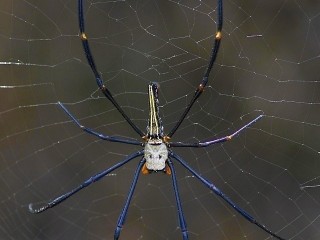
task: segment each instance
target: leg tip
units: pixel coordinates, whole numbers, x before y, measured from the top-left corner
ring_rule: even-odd
[[[183,240],[188,240],[188,232],[187,231],[183,231],[182,233],[183,237]]]
[[[64,111],[66,109],[64,105],[59,101],[58,100],[58,104]]]
[[[117,226],[117,227],[114,234],[114,240],[118,240],[120,236],[120,233],[122,229],[121,227]]]

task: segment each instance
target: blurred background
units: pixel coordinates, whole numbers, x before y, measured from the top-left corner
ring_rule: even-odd
[[[173,149],[201,175],[214,183],[226,194],[260,222],[285,239],[300,240],[320,239],[320,67],[320,1],[300,0],[239,1],[225,0],[223,37],[221,47],[206,89],[174,136],[173,141],[194,142],[205,139],[221,137],[231,133],[263,113],[263,118],[232,141],[203,149],[179,148]],[[60,100],[84,125],[104,134],[140,139],[108,100],[99,92],[79,39],[77,1],[30,1],[0,0],[0,7],[0,192],[0,239],[112,239],[117,220],[124,203],[139,159],[136,159],[52,209],[36,216],[28,212],[29,203],[39,206],[77,186],[91,176],[115,164],[140,147],[102,141],[81,131],[56,103]],[[150,81],[160,82],[160,113],[165,131],[169,132],[189,102],[206,69],[216,31],[217,1],[164,1],[84,1],[86,31],[96,63],[106,85],[124,110],[141,130],[145,132],[148,116],[147,86]],[[181,199],[191,239],[247,240],[274,239],[263,231],[247,221],[204,186],[178,163],[175,163]],[[158,173],[140,177],[120,239],[181,239],[171,177]]]

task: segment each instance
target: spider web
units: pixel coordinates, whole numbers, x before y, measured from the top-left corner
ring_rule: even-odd
[[[320,120],[320,74],[319,70],[320,38],[320,2],[295,0],[251,1],[225,0],[223,38],[219,54],[206,89],[174,136],[175,141],[195,141],[228,135],[260,114],[266,115],[232,141],[202,149],[180,148],[173,149],[200,174],[216,184],[221,190],[263,224],[286,239],[311,240],[320,238]],[[134,160],[56,207],[38,215],[28,213],[28,203],[42,204],[77,186],[90,176],[111,166],[140,147],[105,142],[82,132],[56,104],[60,100],[84,125],[106,134],[139,139],[137,135],[98,90],[92,73],[86,61],[78,34],[77,1],[25,1],[3,0],[0,4],[1,77],[0,119],[1,123],[0,150],[0,239],[112,239],[118,216],[124,203],[138,160]],[[140,129],[145,131],[148,115],[147,84],[152,80],[160,83],[160,112],[166,133],[172,128],[191,98],[202,77],[207,64],[215,34],[216,1],[85,1],[86,29],[98,69],[115,98]],[[252,240],[272,238],[238,214],[210,191],[180,165],[175,163],[179,187],[190,239],[237,239]],[[122,232],[121,239],[181,239],[171,178],[163,174],[141,175]]]

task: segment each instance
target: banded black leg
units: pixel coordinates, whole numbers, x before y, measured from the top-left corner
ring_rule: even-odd
[[[173,184],[176,201],[178,213],[180,226],[181,232],[182,232],[183,240],[188,240],[188,235],[186,223],[183,212],[180,198],[179,193],[177,181],[174,166],[170,158],[168,160],[168,164],[171,170]]]
[[[174,134],[181,124],[190,110],[193,105],[200,96],[202,93],[207,84],[209,75],[211,71],[219,50],[222,35],[223,17],[223,7],[222,0],[218,0],[217,3],[218,3],[217,10],[217,31],[215,37],[214,45],[212,49],[210,60],[205,73],[200,83],[195,92],[193,97],[183,113],[176,124],[167,136],[167,137],[171,138],[173,134]]]
[[[256,122],[264,116],[265,115],[259,115],[258,117],[246,124],[239,129],[233,133],[227,136],[216,139],[204,141],[202,141],[195,143],[174,142],[170,142],[169,145],[171,147],[206,147],[210,145],[212,145],[230,140],[244,130]]]
[[[93,183],[100,180],[102,178],[113,171],[122,166],[131,160],[135,158],[144,154],[144,151],[139,151],[130,155],[122,161],[103,171],[91,177],[82,183],[82,184],[68,192],[58,197],[44,205],[39,208],[33,208],[33,204],[29,203],[29,211],[32,213],[40,213],[59,204],[79,191],[87,187]]]
[[[91,52],[89,44],[88,39],[85,33],[85,24],[83,10],[83,0],[79,0],[78,3],[78,13],[79,21],[80,37],[82,41],[84,51],[88,62],[95,77],[96,81],[97,84],[99,88],[105,96],[116,108],[125,119],[130,125],[136,133],[140,135],[142,137],[145,135],[132,121],[126,114],[117,102],[113,97],[111,93],[104,84],[100,74],[97,69],[94,60],[93,56]]]
[[[227,196],[219,189],[212,183],[207,180],[201,176],[186,163],[181,157],[176,154],[172,152],[168,153],[174,158],[181,164],[205,185],[217,195],[220,197],[229,205],[245,218],[245,219],[254,224],[260,228],[264,231],[276,238],[280,240],[286,240],[274,233],[263,225],[261,224],[248,213],[237,205]]]
[[[117,142],[134,145],[140,145],[141,147],[142,143],[141,142],[134,140],[116,136],[112,136],[104,135],[82,125],[80,123],[69,111],[61,102],[58,102],[59,105],[78,127],[79,127],[84,131],[97,137],[103,140],[106,140],[112,142]]]
[[[118,219],[117,226],[115,230],[114,236],[114,240],[118,240],[119,239],[123,224],[124,224],[128,210],[133,194],[138,180],[139,175],[144,164],[146,162],[144,158],[143,158],[138,165],[132,182],[127,198],[126,202],[124,206]]]

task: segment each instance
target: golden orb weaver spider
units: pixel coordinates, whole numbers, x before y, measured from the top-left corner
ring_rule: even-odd
[[[158,85],[155,83],[150,83],[148,87],[149,103],[149,120],[147,128],[147,134],[143,133],[132,121],[126,114],[114,98],[111,93],[105,85],[96,67],[93,56],[90,49],[88,39],[85,33],[85,24],[83,10],[83,0],[78,0],[78,14],[79,20],[80,36],[85,54],[88,62],[94,75],[99,88],[105,96],[115,107],[121,114],[137,134],[141,136],[142,142],[122,137],[104,135],[82,125],[67,109],[62,103],[58,103],[63,110],[71,119],[74,123],[84,131],[103,140],[134,145],[139,145],[145,148],[142,150],[127,156],[124,160],[101,172],[89,178],[77,187],[47,203],[47,204],[39,208],[33,208],[33,204],[29,204],[29,211],[33,213],[40,213],[59,204],[82,189],[99,180],[108,174],[137,157],[143,156],[138,165],[124,206],[119,216],[113,239],[119,239],[120,235],[137,182],[140,172],[144,174],[160,171],[172,176],[173,187],[176,201],[181,232],[184,240],[188,240],[188,233],[180,199],[175,170],[172,159],[174,159],[178,162],[207,187],[220,197],[230,206],[247,220],[260,228],[277,239],[285,240],[261,224],[247,212],[238,206],[217,187],[194,170],[178,155],[171,150],[172,147],[194,147],[196,148],[205,147],[230,140],[235,136],[263,117],[263,114],[257,117],[230,135],[216,139],[207,140],[194,143],[176,142],[171,142],[172,137],[179,127],[187,115],[193,105],[202,93],[207,84],[210,73],[217,56],[222,36],[223,12],[222,0],[217,0],[217,30],[208,66],[202,79],[191,100],[173,128],[168,134],[164,134],[162,122],[159,116],[158,99]]]

